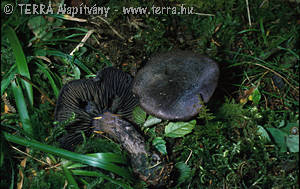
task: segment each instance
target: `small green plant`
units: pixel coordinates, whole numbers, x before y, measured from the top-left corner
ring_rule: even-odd
[[[212,114],[214,113],[208,112],[210,111],[204,103],[201,98],[202,97],[199,97],[200,101],[201,108],[199,112],[198,117],[200,119],[204,119],[206,123],[209,121],[214,119],[216,117]]]

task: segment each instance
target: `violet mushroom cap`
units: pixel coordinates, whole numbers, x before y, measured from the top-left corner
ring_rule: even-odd
[[[211,58],[188,51],[180,51],[176,51],[159,54],[151,58],[149,62],[140,70],[138,72],[134,80],[133,89],[133,93],[139,97],[140,106],[148,113],[162,119],[169,120],[189,120],[199,112],[201,108],[201,100],[206,103],[211,98],[217,86],[219,75],[219,69],[217,64]]]
[[[88,137],[93,133],[94,129],[92,125],[93,118],[105,112],[109,112],[120,115],[124,119],[130,119],[132,111],[138,103],[137,99],[134,96],[131,91],[133,79],[130,75],[122,71],[112,67],[109,67],[97,73],[96,78],[74,80],[64,85],[60,92],[56,106],[54,118],[57,122],[65,122],[71,118],[75,113],[75,119],[73,120],[65,127],[67,134],[59,139],[62,148],[72,150],[75,146],[83,141],[82,131]]]

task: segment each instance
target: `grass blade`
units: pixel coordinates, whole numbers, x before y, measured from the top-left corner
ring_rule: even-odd
[[[96,158],[105,160],[112,163],[118,163],[125,164],[127,163],[125,158],[119,154],[111,153],[94,153],[92,154],[86,154],[89,156],[94,157]]]
[[[265,45],[268,46],[267,39],[264,27],[263,23],[263,19],[259,19],[261,20],[259,22],[262,35],[263,40]]]
[[[30,79],[30,75],[28,67],[25,56],[20,43],[16,34],[14,30],[9,26],[8,25],[5,29],[4,27],[4,31],[8,39],[13,50],[16,61],[16,63],[17,69],[19,74],[26,77]],[[25,87],[30,105],[33,106],[33,90],[31,84],[28,83],[24,81],[22,81],[23,86]]]
[[[48,53],[46,54],[50,56],[55,56],[60,57],[64,59],[68,62],[73,62],[77,65],[84,71],[88,74],[93,74],[93,72],[86,66],[80,61],[77,59],[75,58],[73,61],[73,56],[72,56],[68,54],[66,54],[62,52],[54,50],[48,50],[44,52]]]
[[[5,75],[2,79],[1,82],[1,96],[2,96],[7,88],[10,84],[13,79],[15,78],[15,74],[17,73],[16,65],[13,65],[10,69]]]
[[[49,145],[44,144],[34,140],[27,140],[21,137],[15,136],[5,132],[3,132],[4,136],[8,141],[16,143],[21,145],[26,146],[33,148],[52,154],[56,155],[62,158],[63,158],[84,164],[90,165],[91,166],[101,168],[112,172],[123,177],[128,179],[132,179],[132,177],[128,169],[121,167],[103,160],[104,159],[100,159],[86,155],[80,154],[51,146]]]
[[[86,32],[84,33],[88,32],[88,29],[76,27],[71,27],[67,28],[58,28],[54,30],[53,29],[53,33],[58,32],[64,32],[72,30],[77,31]]]
[[[63,167],[63,171],[65,175],[68,182],[69,189],[70,188],[74,189],[73,188],[79,189],[79,187],[72,174],[66,167],[62,166]]]
[[[31,81],[27,78],[19,74],[16,74],[17,77],[20,78],[25,81],[29,83],[39,91],[45,98],[46,99],[54,106],[55,106],[55,104],[48,96],[45,92],[33,83],[31,82],[33,81]]]
[[[111,182],[124,188],[125,189],[131,189],[133,188],[128,185],[124,183],[117,180],[115,180],[104,174],[100,172],[93,171],[79,170],[72,170],[72,173],[75,175],[86,176],[101,177]]]
[[[14,80],[13,80],[11,84],[14,96],[15,99],[18,112],[22,125],[22,126],[24,130],[27,134],[32,135],[32,128],[30,119],[25,101],[25,100],[22,89],[21,88],[19,84],[18,86],[16,82],[17,80],[18,79]]]
[[[43,63],[39,64],[38,62],[35,62],[38,67],[42,70],[47,77],[53,90],[54,94],[57,100],[59,94],[59,90],[56,84],[55,83],[55,82],[50,73],[51,73],[51,72],[47,66],[47,65]]]

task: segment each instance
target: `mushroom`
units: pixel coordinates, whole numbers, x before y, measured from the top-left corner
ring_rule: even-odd
[[[142,180],[152,185],[157,186],[165,185],[169,179],[170,173],[172,170],[172,164],[167,164],[154,152],[150,152],[147,150],[144,138],[135,130],[131,123],[128,122],[116,115],[109,113],[111,112],[106,112],[98,117],[94,118],[93,124],[96,131],[101,131],[107,133],[112,138],[113,138],[121,143],[123,148],[127,150],[131,157],[130,159],[133,170]]]
[[[125,73],[120,70],[111,67],[103,70],[102,72],[98,72],[96,78],[75,80],[64,85],[60,92],[56,106],[55,113],[55,120],[61,122],[65,122],[71,118],[74,113],[76,118],[70,122],[66,127],[67,135],[60,139],[62,147],[68,149],[72,149],[74,145],[79,144],[83,139],[82,130],[86,136],[90,136],[93,132],[93,128],[91,125],[93,118],[107,111],[111,112],[111,113],[120,115],[123,119],[130,119],[133,108],[138,104],[137,100],[133,95],[131,91],[132,83],[132,79],[130,75]]]
[[[217,86],[219,75],[219,69],[217,64],[211,59],[202,55],[188,51],[180,51],[176,51],[159,54],[151,58],[149,62],[140,70],[138,72],[134,80],[133,89],[133,93],[139,97],[140,106],[148,113],[162,119],[169,120],[189,120],[201,110],[201,101],[208,102]]]
[[[134,172],[142,179],[147,182],[154,185],[163,183],[168,176],[170,169],[164,162],[160,162],[160,158],[155,152],[151,152],[147,149],[142,135],[137,132],[134,126],[130,122],[133,108],[138,104],[138,100],[133,94],[131,90],[133,80],[130,75],[113,67],[109,67],[100,72],[98,72],[96,78],[75,80],[70,82],[63,86],[58,99],[55,111],[55,120],[62,123],[70,121],[65,128],[67,133],[63,137],[59,139],[61,146],[66,149],[73,150],[75,145],[83,142],[83,132],[88,138],[94,131],[100,131],[104,132],[110,137],[114,139],[121,144],[123,148],[129,152],[131,164]],[[75,114],[75,118],[71,119],[70,118]]]

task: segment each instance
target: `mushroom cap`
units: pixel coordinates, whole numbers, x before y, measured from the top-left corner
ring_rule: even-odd
[[[133,80],[130,75],[122,71],[112,67],[109,67],[97,73],[96,78],[74,80],[64,85],[60,92],[57,102],[55,112],[55,120],[62,123],[68,121],[75,113],[75,117],[65,128],[68,133],[59,140],[63,148],[72,149],[74,145],[78,144],[83,141],[82,130],[87,137],[91,135],[94,129],[92,125],[93,118],[100,115],[105,112],[109,112],[120,115],[123,119],[130,119],[133,108],[138,104],[137,98],[132,94],[132,84]]]
[[[140,105],[146,112],[162,119],[171,120],[187,120],[193,117],[200,111],[201,105],[201,98],[204,102],[208,102],[212,95],[217,85],[219,76],[219,69],[217,64],[211,58],[188,51],[174,51],[165,53],[159,54],[151,58],[149,62],[140,70],[138,72],[134,80],[133,91],[139,98]]]

